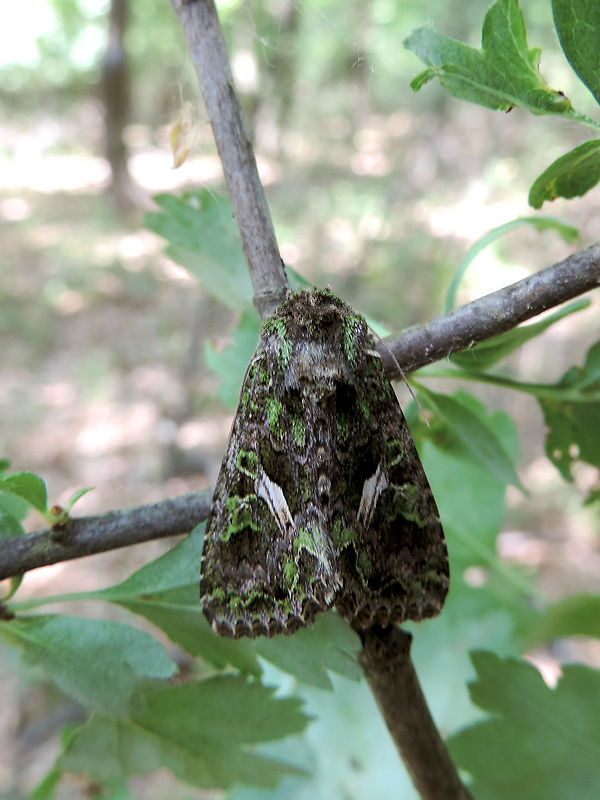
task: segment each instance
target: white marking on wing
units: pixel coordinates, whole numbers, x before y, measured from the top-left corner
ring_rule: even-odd
[[[290,528],[294,529],[294,522],[289,509],[288,505],[281,487],[269,478],[260,464],[259,465],[257,477],[255,481],[255,489],[257,496],[266,502],[272,515],[276,521],[281,532],[284,536]]]
[[[368,528],[371,522],[376,506],[379,497],[384,490],[389,485],[387,475],[380,462],[374,475],[367,479],[364,484],[358,512],[358,521]]]

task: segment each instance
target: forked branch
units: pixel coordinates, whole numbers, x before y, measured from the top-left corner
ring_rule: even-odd
[[[252,278],[256,304],[262,318],[268,315],[285,297],[288,286],[250,140],[245,130],[240,104],[236,94],[214,0],[170,0],[185,33],[213,129]],[[405,373],[508,330],[542,312],[600,285],[600,245],[596,245],[548,269],[417,328],[412,328],[385,343]],[[391,733],[423,800],[470,800],[470,794],[461,783],[455,767],[429,713],[410,658],[410,636],[398,628],[362,630],[363,648],[359,659]],[[208,490],[130,510],[77,520],[60,536],[49,530],[0,542],[0,580],[41,566],[158,538],[186,533],[207,517],[212,491]],[[395,376],[396,365],[388,362],[389,376]],[[383,351],[384,361],[393,362],[389,354]]]

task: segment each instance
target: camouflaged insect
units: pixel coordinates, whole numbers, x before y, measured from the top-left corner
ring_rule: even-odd
[[[200,587],[202,609],[215,632],[230,637],[289,634],[312,622],[316,613],[334,607],[357,628],[432,617],[440,612],[449,586],[447,550],[435,501],[394,391],[387,378],[366,321],[328,291],[309,290],[290,296],[262,326],[258,348],[247,370],[224,462],[221,468],[206,529]]]

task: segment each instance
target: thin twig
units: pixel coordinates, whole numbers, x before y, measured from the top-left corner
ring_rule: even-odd
[[[112,511],[102,515],[74,519],[67,529],[59,531],[47,530],[9,539],[0,540],[0,580],[22,574],[35,568],[153,540],[187,533],[207,517],[213,493],[211,489],[123,511]]]
[[[245,127],[241,106],[234,84],[222,31],[214,0],[171,0],[171,4],[185,34],[223,167],[224,175],[249,268],[254,290],[255,304],[262,318],[268,315],[285,299],[289,286],[279,251],[270,214],[258,172],[253,148]]]
[[[462,784],[455,766],[431,716],[410,657],[411,635],[399,628],[389,627],[384,629],[372,629],[359,632],[363,641],[363,649],[358,657],[387,726],[422,800],[472,800],[472,796]]]
[[[494,309],[503,309],[502,332],[517,326],[522,320],[586,292],[600,284],[600,245],[595,245],[537,274],[443,316],[419,328],[412,328],[399,336],[385,339],[385,346],[390,348],[406,374],[432,361],[432,348],[424,332],[433,329],[437,358],[458,351],[457,340],[464,336],[466,321],[471,320],[468,341],[463,347],[490,338],[490,328],[495,329]],[[34,568],[153,539],[184,533],[206,519],[213,490],[207,490],[199,496],[193,493],[129,511],[112,512],[108,515],[75,520],[73,529],[77,535],[61,545],[57,545],[55,534],[48,530],[13,539],[0,540],[0,579],[14,576]],[[397,367],[384,346],[381,352],[390,377],[397,376]],[[506,309],[512,298],[518,298],[514,317]],[[492,322],[484,317],[481,308],[487,308],[492,317]],[[408,347],[403,343],[406,336],[409,342]]]
[[[397,377],[397,369],[387,349],[391,352],[406,373],[462,350],[468,349],[478,343],[507,331],[545,311],[600,286],[600,242],[535,274],[422,325],[403,330],[399,335],[387,338],[381,352],[389,377]]]
[[[185,33],[213,130],[251,275],[257,308],[263,318],[284,299],[288,286],[275,237],[274,230],[234,85],[214,0],[170,0]],[[410,637],[399,629],[363,631],[363,650],[358,657],[390,731],[423,800],[469,800],[470,796],[462,783],[430,715],[410,659]],[[511,328],[550,307],[600,284],[598,264],[600,248],[590,250],[554,267],[420,328],[406,332],[401,339],[385,343],[406,372]],[[124,512],[113,512],[101,517],[77,520],[57,539],[56,532],[45,532],[0,542],[0,578],[16,575],[38,566],[189,530],[207,515],[210,495],[206,492]],[[568,284],[575,275],[587,275],[586,286],[570,294]],[[420,359],[408,356],[416,349],[422,353]],[[547,281],[556,283],[552,293]],[[400,341],[407,349],[402,353]]]

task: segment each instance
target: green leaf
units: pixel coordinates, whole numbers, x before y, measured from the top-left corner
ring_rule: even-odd
[[[522,106],[535,114],[557,113],[568,114],[571,110],[571,102],[560,92],[549,90],[539,71],[539,49],[528,49],[523,15],[517,0],[497,0],[487,13],[483,25],[481,51],[438,33],[426,25],[414,29],[404,41],[404,46],[416,55],[429,67],[412,81],[411,88],[416,91],[436,76],[444,88],[453,96],[491,108],[507,111],[516,106]]]
[[[460,768],[466,770],[473,778],[470,788],[473,795],[484,800],[561,800],[569,798],[580,800],[596,800],[600,783],[600,721],[597,711],[600,704],[600,673],[583,666],[564,666],[563,676],[554,690],[547,687],[538,671],[531,664],[513,659],[503,660],[490,652],[474,652],[472,658],[477,674],[477,681],[470,685],[472,701],[493,716],[451,737],[448,743],[452,755]]]
[[[256,657],[261,656],[303,681],[325,688],[331,688],[326,669],[357,678],[360,674],[353,654],[359,649],[358,639],[345,621],[333,614],[320,615],[312,628],[298,632],[292,637],[276,637],[272,640],[260,639],[256,641],[227,639],[214,634],[201,611],[199,593],[199,570],[203,540],[202,530],[198,528],[170,551],[155,561],[143,567],[121,584],[98,592],[90,593],[86,597],[108,600],[145,617],[163,631],[170,639],[192,655],[201,657],[218,668],[232,666],[246,674],[260,676],[261,670]]]
[[[0,540],[17,537],[24,534],[24,529],[17,518],[2,508],[0,495]]]
[[[6,604],[17,592],[23,580],[24,574],[13,576],[10,579],[10,589],[7,595],[0,599],[1,604]]]
[[[55,764],[31,793],[30,798],[33,800],[51,800],[55,793],[56,788],[62,776],[62,772]]]
[[[29,504],[14,494],[3,491],[1,487],[1,478],[0,481],[0,509],[7,514],[20,522],[25,518],[30,508]]]
[[[416,429],[411,424],[411,429],[416,433],[420,456],[437,503],[447,539],[452,579],[450,595],[441,618],[442,628],[445,622],[452,624],[454,608],[456,618],[478,619],[486,615],[509,614],[515,629],[527,629],[535,616],[528,599],[535,595],[531,577],[523,575],[518,568],[507,564],[498,557],[496,542],[505,514],[506,485],[471,461],[449,447],[439,448],[436,433],[423,425]],[[514,422],[503,412],[496,412],[489,416],[484,415],[478,404],[471,407],[495,433],[506,452],[512,457],[517,448],[518,437]],[[477,567],[481,582],[475,587],[467,583],[464,578],[472,567]],[[422,429],[431,440],[419,441]]]
[[[147,729],[183,744],[193,741],[193,747],[199,749],[203,741],[220,741],[230,744],[256,744],[282,738],[303,731],[309,719],[301,712],[301,701],[295,698],[275,700],[273,689],[239,676],[226,675],[148,692],[145,698],[145,711],[136,717],[137,722]],[[201,714],[188,712],[191,706],[201,710]]]
[[[64,513],[69,514],[74,504],[82,497],[89,492],[93,491],[94,487],[89,487],[85,488],[82,488],[78,490],[71,495],[67,501],[64,506]]]
[[[271,639],[261,638],[256,641],[256,649],[258,654],[280,669],[296,677],[305,683],[324,689],[332,689],[332,684],[327,669],[356,680],[361,678],[362,672],[357,663],[355,655],[361,648],[360,639],[344,619],[334,612],[317,615],[313,627],[298,630],[292,637],[276,636]]]
[[[593,139],[578,146],[552,163],[534,182],[529,193],[528,202],[533,208],[540,209],[546,200],[552,201],[559,197],[570,199],[582,196],[595,186],[600,179],[600,139]]]
[[[449,553],[456,574],[462,574],[469,566],[495,563],[497,559],[495,544],[505,513],[505,493],[506,485],[472,462],[458,457],[453,452],[438,447],[434,439],[420,444],[419,451],[438,506],[446,534],[450,540]]]
[[[468,350],[453,354],[449,357],[450,361],[463,369],[478,372],[486,370],[519,348],[528,341],[538,336],[567,316],[589,307],[591,301],[582,298],[564,307],[535,323],[520,326],[500,335],[480,343]]]
[[[600,639],[600,595],[582,594],[569,597],[548,607],[531,631],[531,640],[536,643],[545,643],[553,639],[574,636],[586,636]]]
[[[236,409],[239,399],[241,386],[244,376],[257,345],[260,324],[256,312],[248,311],[242,317],[236,329],[233,333],[233,344],[222,353],[218,353],[212,345],[207,342],[204,350],[206,362],[210,369],[222,378],[218,393],[219,398],[228,408]]]
[[[423,405],[436,413],[438,419],[432,423],[433,435],[437,435],[437,442],[442,446],[448,447],[461,456],[469,459],[487,471],[494,477],[505,484],[510,484],[522,489],[513,461],[505,450],[496,434],[483,418],[474,411],[468,393],[458,392],[452,396],[435,393],[419,385],[418,396]]]
[[[16,496],[27,502],[30,506],[43,513],[47,511],[47,504],[48,500],[45,482],[38,476],[32,473],[26,472],[20,472],[0,478],[0,492],[5,492]]]
[[[204,289],[229,308],[247,309],[252,301],[253,291],[229,199],[204,190],[185,192],[180,199],[165,193],[153,198],[163,211],[149,213],[144,221],[147,227],[170,242],[166,252],[175,261],[193,274]]]
[[[102,620],[53,616],[22,616],[8,622],[0,622],[0,633],[8,642],[21,650],[26,660],[44,671],[68,696],[101,713],[122,716],[127,715],[131,695],[143,678],[169,678],[176,670],[176,665],[168,656],[165,648],[148,634],[126,625]]]
[[[546,441],[546,453],[566,480],[572,481],[571,467],[577,461],[584,461],[600,469],[600,427],[598,423],[600,416],[600,342],[596,342],[588,351],[584,368],[575,367],[569,370],[554,387],[554,395],[550,392],[543,393],[544,386],[540,388],[538,398],[548,430]]]
[[[540,231],[551,229],[556,231],[568,244],[578,239],[578,230],[551,217],[522,217],[502,225],[490,231],[471,247],[456,270],[447,293],[444,311],[449,313],[455,305],[457,290],[468,268],[478,254],[495,241],[507,233],[526,225],[532,226]]]
[[[232,640],[217,636],[210,628],[200,608],[199,589],[199,578],[193,582],[179,589],[153,593],[135,598],[115,597],[110,599],[134,613],[142,615],[165,633],[171,640],[193,656],[200,656],[207,662],[218,668],[224,668],[229,664],[244,673],[259,676],[261,671],[256,661],[251,640]]]
[[[540,398],[539,400],[544,416],[544,420],[548,430],[545,446],[547,456],[557,468],[566,480],[573,481],[572,466],[577,461],[585,461],[600,469],[600,427],[598,423],[600,416],[600,401],[588,404],[556,401]]]
[[[598,423],[600,416],[600,340],[589,349],[584,367],[572,367],[556,384],[541,384],[520,382],[506,376],[472,371],[470,377],[493,385],[530,394],[536,398],[542,408],[547,428],[546,453],[566,480],[572,481],[571,468],[575,461],[584,461],[600,469],[600,427]],[[449,377],[456,373],[445,373]]]
[[[365,681],[358,682],[341,679],[336,676],[334,680],[334,692],[326,692],[310,687],[300,687],[300,693],[306,705],[306,711],[315,718],[303,736],[274,743],[266,750],[269,754],[301,761],[309,774],[304,779],[288,778],[274,791],[257,790],[244,786],[235,787],[228,800],[330,800],[348,800],[353,797],[368,800],[388,800],[395,797],[404,800],[416,800],[410,781]],[[267,674],[268,680],[276,682],[278,675]]]
[[[600,103],[600,60],[598,56],[599,50],[598,45],[600,41],[600,6],[596,0],[553,0],[552,5],[555,25],[562,48],[573,69],[594,95],[596,101]]]
[[[136,572],[122,583],[87,595],[91,598],[103,599],[118,604],[134,613],[144,616],[161,630],[174,642],[191,655],[199,656],[220,669],[230,665],[243,672],[259,676],[261,672],[250,640],[235,641],[217,636],[211,630],[200,608],[199,587],[199,572],[203,541],[203,526],[199,526],[187,537],[181,540],[173,549]]]
[[[117,720],[97,715],[77,733],[59,761],[61,768],[73,772],[86,771],[94,779],[106,783],[154,771],[162,767],[169,769],[181,780],[202,788],[225,788],[238,781],[260,786],[274,786],[285,774],[298,774],[299,770],[290,764],[263,757],[248,747],[303,731],[309,719],[301,713],[299,701],[293,699],[275,700],[272,690],[233,675],[192,682],[160,691],[147,691],[138,701],[145,711],[131,720]]]

